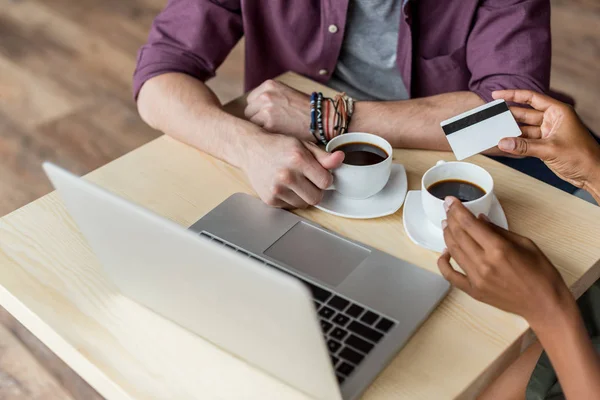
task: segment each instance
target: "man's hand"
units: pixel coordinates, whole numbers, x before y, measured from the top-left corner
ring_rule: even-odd
[[[270,132],[283,134],[295,137],[301,140],[314,141],[313,136],[309,133],[310,121],[310,100],[309,96],[294,89],[284,84],[271,80],[267,80],[248,95],[247,100],[247,106],[244,112],[246,117],[252,122]]]
[[[316,205],[322,200],[323,190],[331,185],[333,179],[329,170],[337,168],[342,164],[344,157],[343,152],[327,153],[314,144],[301,141],[295,138],[277,134],[261,134],[256,136],[249,142],[241,167],[247,175],[253,187],[263,201],[269,205],[282,208],[305,208],[309,205]]]
[[[493,225],[484,215],[477,218],[454,197],[448,197],[445,203],[447,210],[447,221],[443,223],[445,240],[447,249],[438,261],[438,266],[443,276],[454,285],[476,299],[508,312],[523,316],[533,327],[552,320],[551,316],[564,304],[570,305],[574,300],[559,273],[542,252],[531,240]],[[449,262],[452,257],[462,269],[464,274],[454,269]]]
[[[537,157],[544,161],[548,167],[564,180],[580,188],[587,188],[590,181],[599,179],[600,147],[578,117],[574,110],[569,106],[542,94],[526,90],[504,90],[494,92],[493,97],[497,99],[503,99],[507,101],[531,105],[533,109],[517,107],[511,107],[511,111],[518,122],[525,125],[521,127],[523,134],[520,138],[504,138],[498,145],[501,150],[516,155]]]

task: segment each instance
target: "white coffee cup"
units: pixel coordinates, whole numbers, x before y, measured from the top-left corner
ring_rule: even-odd
[[[452,179],[462,180],[476,184],[485,191],[485,195],[472,201],[466,202],[462,202],[464,206],[477,216],[481,214],[489,216],[492,204],[494,184],[491,175],[484,169],[474,164],[463,162],[451,162],[439,161],[435,166],[431,168],[423,175],[421,185],[421,196],[423,209],[429,220],[437,227],[441,229],[441,224],[442,220],[446,219],[446,212],[444,208],[444,200],[438,198],[431,194],[427,189],[436,182]]]
[[[334,190],[349,198],[356,199],[366,199],[380,192],[386,185],[389,179],[391,172],[393,153],[393,149],[390,143],[378,136],[372,134],[355,132],[344,134],[336,137],[329,142],[326,147],[327,152],[334,152],[339,147],[345,144],[352,143],[367,143],[378,147],[384,150],[388,155],[386,159],[376,164],[360,166],[356,165],[343,164],[339,167],[332,171],[334,182],[327,190]]]

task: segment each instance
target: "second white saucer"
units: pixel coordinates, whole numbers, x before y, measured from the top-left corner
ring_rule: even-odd
[[[399,210],[403,203],[408,189],[406,172],[402,164],[393,164],[389,180],[385,187],[378,193],[370,198],[359,200],[347,198],[335,191],[326,191],[322,200],[315,208],[334,215],[352,219],[366,219],[383,217],[394,213]]]
[[[446,248],[443,236],[443,231],[432,224],[428,219],[423,209],[421,201],[421,190],[408,191],[405,202],[403,214],[403,222],[405,231],[410,239],[416,244],[427,249],[441,253]],[[505,229],[508,229],[508,222],[505,214],[497,198],[494,195],[492,206],[489,217],[493,223]]]

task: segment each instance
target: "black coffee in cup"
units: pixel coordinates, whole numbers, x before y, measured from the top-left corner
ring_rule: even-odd
[[[467,202],[475,200],[482,197],[486,194],[485,190],[473,183],[467,181],[456,179],[449,179],[436,182],[429,186],[427,189],[432,195],[442,200],[443,200],[448,196],[452,196],[457,198],[462,202]]]
[[[361,142],[353,142],[349,143],[346,143],[339,146],[334,149],[336,151],[343,151],[345,155],[344,164],[360,166],[365,166],[377,164],[387,159],[389,156],[385,150],[373,144]]]

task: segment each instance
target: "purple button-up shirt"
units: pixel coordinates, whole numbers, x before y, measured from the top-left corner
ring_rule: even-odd
[[[344,35],[348,0],[169,0],[167,6],[155,20],[150,33],[148,43],[141,48],[134,77],[134,93],[136,97],[145,81],[155,76],[169,72],[185,73],[203,81],[209,79],[241,37],[245,36],[245,89],[249,90],[289,70],[326,84],[335,68]],[[399,38],[397,48],[397,64],[407,89],[412,98],[466,90],[474,92],[486,101],[490,101],[492,90],[512,88],[529,89],[544,92],[548,91],[551,59],[550,5],[548,0],[410,0],[405,5],[399,22]]]

